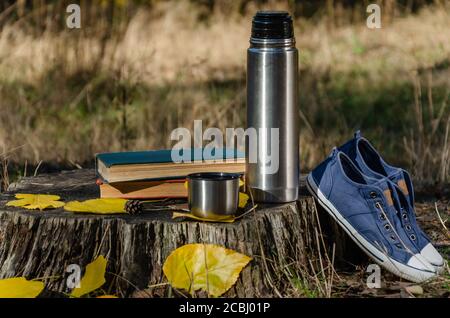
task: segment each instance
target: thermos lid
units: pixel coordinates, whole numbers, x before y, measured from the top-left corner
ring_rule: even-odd
[[[252,23],[252,33],[251,37],[261,39],[288,39],[294,37],[293,30],[293,24],[292,19],[288,12],[282,11],[258,11],[254,17]]]

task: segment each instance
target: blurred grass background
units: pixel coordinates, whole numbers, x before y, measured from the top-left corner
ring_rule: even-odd
[[[289,10],[295,17],[297,46],[300,51],[300,105],[298,117],[301,128],[301,169],[305,172],[321,161],[333,147],[350,138],[356,129],[360,129],[390,162],[410,169],[416,180],[429,184],[450,182],[450,112],[448,99],[450,94],[450,2],[443,0],[365,1],[333,0],[308,1],[190,0],[143,0],[89,1],[3,0],[0,5],[0,153],[3,187],[16,178],[43,170],[92,166],[94,154],[98,152],[171,147],[170,132],[177,127],[193,128],[193,119],[204,119],[203,127],[245,127],[245,83],[246,57],[252,17],[258,9]],[[382,10],[382,29],[366,28],[366,8],[369,3],[379,3]],[[78,2],[82,8],[81,29],[67,29],[66,24],[66,6]]]

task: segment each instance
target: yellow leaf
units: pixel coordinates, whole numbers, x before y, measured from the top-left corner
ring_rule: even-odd
[[[251,258],[247,256],[226,248],[220,246],[208,244],[189,244],[181,247],[172,252],[165,261],[163,268],[164,273],[172,286],[179,289],[183,289],[192,294],[199,289],[206,291],[210,295],[216,297],[220,296],[233,286],[243,268],[250,262]]]
[[[15,195],[15,198],[20,199],[7,202],[6,206],[22,207],[28,209],[36,209],[43,210],[47,208],[58,208],[64,206],[64,202],[59,201],[60,197],[56,195],[31,194],[30,194],[22,194],[20,193]]]
[[[249,199],[249,196],[246,194],[242,192],[239,192],[239,204],[238,202],[239,208],[244,208],[246,205]]]
[[[101,296],[95,297],[98,298],[120,298],[114,295],[103,295]]]
[[[80,287],[73,290],[70,295],[73,297],[80,297],[94,291],[102,286],[105,282],[105,276],[107,261],[101,254],[98,258],[91,263],[87,265],[85,273],[83,277],[80,282]]]
[[[18,277],[16,278],[12,278],[0,280],[0,298],[35,298],[41,293],[44,288],[44,283],[40,281],[29,281],[22,277]]]
[[[112,214],[125,213],[125,205],[128,200],[122,199],[113,198],[109,199],[93,199],[80,202],[81,201],[74,201],[68,202],[65,206],[65,210],[73,212],[85,213],[104,214]]]
[[[181,218],[187,218],[199,221],[212,222],[217,222],[232,223],[235,221],[235,217],[231,215],[217,216],[214,218],[202,218],[194,215],[190,213],[187,213],[173,212],[172,219]]]

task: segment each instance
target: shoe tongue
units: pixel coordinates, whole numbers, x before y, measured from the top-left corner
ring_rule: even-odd
[[[388,218],[392,221],[396,229],[401,226],[401,222],[398,212],[401,206],[399,200],[395,187],[394,182],[386,178],[378,180],[374,184],[383,191],[383,194],[386,200],[386,204],[388,205],[386,213]]]
[[[385,179],[379,179],[381,180],[377,180],[377,182],[373,183],[373,184],[382,190],[387,203],[389,207],[393,206],[394,204],[394,200],[392,194],[392,189],[389,184],[389,183],[390,182]]]
[[[408,188],[406,184],[404,175],[402,170],[400,169],[389,175],[389,179],[397,185],[402,191],[405,195],[409,195],[409,193]]]
[[[403,179],[404,179],[403,173],[401,169],[397,169],[388,175],[389,179],[393,181],[395,184],[398,180]]]

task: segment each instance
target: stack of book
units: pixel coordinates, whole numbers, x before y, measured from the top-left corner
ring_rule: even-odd
[[[189,149],[180,151],[180,155],[187,154],[189,159],[182,162],[173,162],[172,157],[172,150],[162,150],[131,152],[104,153],[96,155],[96,169],[101,198],[107,198],[145,199],[162,198],[182,198],[187,197],[187,190],[184,184],[186,176],[193,173],[206,172],[213,172],[244,173],[245,169],[245,161],[244,154],[238,151],[216,148],[211,152],[200,149]]]

